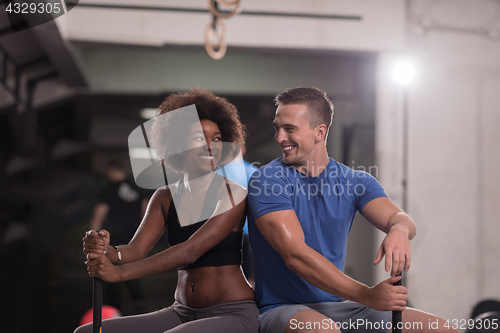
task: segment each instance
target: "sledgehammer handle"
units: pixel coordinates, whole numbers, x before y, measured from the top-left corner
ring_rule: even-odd
[[[395,333],[402,333],[402,312],[400,311],[393,311],[392,314],[392,332]],[[393,284],[396,285],[402,285],[402,279]],[[398,276],[402,276],[402,273],[398,275]]]
[[[102,333],[101,325],[102,323],[102,281],[99,277],[94,277],[93,280],[93,333]]]

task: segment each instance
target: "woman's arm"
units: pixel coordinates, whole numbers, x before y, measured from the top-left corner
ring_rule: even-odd
[[[209,250],[219,243],[234,229],[244,220],[245,204],[244,200],[233,208],[226,211],[226,206],[223,202],[219,201],[216,210],[211,218],[206,221],[187,241],[176,245],[169,248],[148,258],[131,262],[117,266],[113,266],[109,260],[103,256],[87,262],[89,275],[99,277],[109,282],[116,282],[129,280],[162,273],[191,264]],[[144,247],[143,243],[137,242],[139,246]],[[135,242],[136,236],[134,238],[129,247]],[[225,211],[219,213],[219,210],[225,210]]]
[[[165,219],[164,212],[166,213],[171,200],[170,190],[166,188],[161,188],[154,193],[149,203],[144,217],[133,238],[127,245],[121,245],[117,246],[121,253],[122,260],[120,264],[131,262],[143,259],[160,238],[165,228]],[[92,230],[87,232],[84,238],[84,253],[87,254],[87,259],[95,259],[105,254],[112,263],[117,263],[118,259],[117,252],[113,247],[107,245],[112,242],[111,235],[105,229],[98,232]]]

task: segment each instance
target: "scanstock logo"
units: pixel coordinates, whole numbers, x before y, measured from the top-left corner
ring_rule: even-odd
[[[16,33],[51,21],[58,17],[63,15],[73,9],[78,4],[79,0],[2,0],[0,2],[4,2],[6,12],[8,16],[12,32]]]

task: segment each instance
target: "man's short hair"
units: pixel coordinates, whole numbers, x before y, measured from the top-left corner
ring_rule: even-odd
[[[314,87],[298,87],[296,88],[289,88],[276,96],[274,100],[276,105],[281,105],[302,104],[307,106],[310,115],[309,120],[310,129],[322,124],[326,124],[328,130],[332,122],[334,113],[334,108],[333,104],[324,91]]]

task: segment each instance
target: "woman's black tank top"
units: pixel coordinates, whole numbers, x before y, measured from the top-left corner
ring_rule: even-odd
[[[179,223],[174,201],[179,202],[184,185],[183,179],[180,180],[179,185],[172,198],[167,215],[167,225],[169,246],[171,246],[184,242],[200,228],[208,219],[213,213],[215,209],[217,193],[219,192],[220,187],[224,181],[224,177],[216,173],[208,190],[204,201],[201,216],[199,222],[186,226],[181,226]],[[240,265],[242,260],[242,237],[243,231],[239,232],[232,232],[218,244],[204,254],[192,264],[184,267],[178,268],[181,269],[199,267],[233,265]]]

